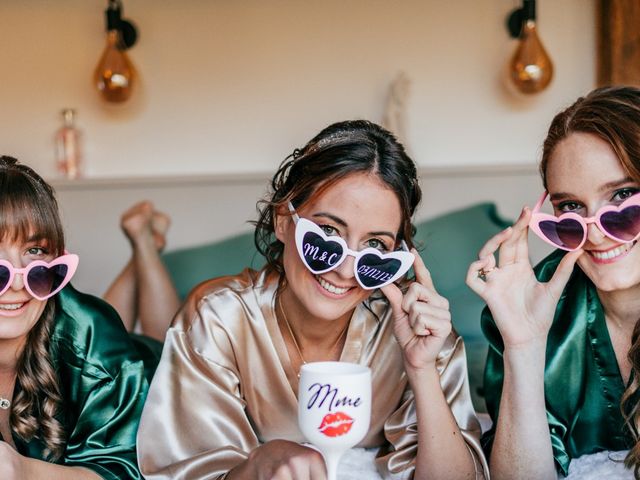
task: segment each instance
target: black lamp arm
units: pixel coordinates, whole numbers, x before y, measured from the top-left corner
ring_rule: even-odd
[[[109,0],[107,9],[105,11],[106,27],[107,31],[114,30],[120,30],[122,41],[122,46],[124,50],[128,49],[136,43],[138,35],[137,30],[134,24],[128,20],[122,18],[122,4],[120,0]]]
[[[521,8],[516,9],[511,12],[507,18],[507,26],[509,33],[512,38],[519,38],[521,34],[523,24],[528,20],[536,20],[536,4],[535,0],[523,0],[523,4]]]

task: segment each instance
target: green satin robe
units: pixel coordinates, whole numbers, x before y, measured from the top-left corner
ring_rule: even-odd
[[[51,338],[50,350],[54,367],[58,374],[64,410],[58,418],[63,424],[67,440],[66,449],[57,463],[67,466],[81,466],[92,470],[105,479],[141,479],[136,458],[136,433],[149,382],[159,358],[161,346],[158,342],[130,338],[115,310],[98,298],[78,292],[68,285],[56,297],[56,316]],[[14,435],[13,439],[20,453],[31,458],[45,459],[43,443],[36,439],[26,443]]]
[[[594,286],[580,268],[576,267],[560,299],[547,341],[545,375],[545,395],[549,427],[554,457],[559,470],[567,476],[570,459],[604,450],[624,450],[633,445],[633,440],[625,426],[620,408],[620,401],[625,388],[605,322],[603,309]],[[488,453],[493,442],[503,382],[503,343],[489,310],[485,308],[482,314],[482,328],[490,344],[484,379],[485,394],[488,411],[495,426],[483,436],[483,445]],[[543,260],[535,269],[537,278],[542,281],[549,281],[564,253],[556,251]]]

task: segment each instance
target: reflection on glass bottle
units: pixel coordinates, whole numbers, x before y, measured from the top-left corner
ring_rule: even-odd
[[[81,135],[79,131],[75,126],[75,110],[71,109],[65,109],[61,111],[63,118],[63,126],[56,132],[56,159],[58,172],[63,176],[70,179],[74,179],[82,176],[81,141]]]

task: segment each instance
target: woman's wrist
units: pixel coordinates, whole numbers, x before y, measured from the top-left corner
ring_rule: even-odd
[[[429,378],[435,378],[439,380],[439,375],[437,370],[435,360],[434,362],[430,362],[418,367],[409,365],[409,364],[405,359],[405,371],[410,382],[412,386],[417,382],[422,383]]]
[[[546,352],[547,338],[547,334],[542,336],[534,337],[526,341],[514,342],[509,342],[508,340],[504,340],[504,355],[530,356]]]

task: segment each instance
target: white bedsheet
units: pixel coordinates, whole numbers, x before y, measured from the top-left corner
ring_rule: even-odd
[[[603,451],[595,454],[585,455],[572,461],[569,468],[569,475],[565,477],[559,475],[558,479],[575,480],[633,480],[633,472],[625,468],[623,461],[626,455],[627,451],[615,452]],[[342,458],[338,470],[338,480],[381,480],[382,478],[377,472],[374,461],[376,449],[365,450],[359,448],[348,451]],[[399,475],[398,479],[403,478]]]
[[[610,451],[603,451],[594,454],[584,455],[578,458],[572,460],[569,469],[569,473],[567,477],[559,475],[559,479],[576,480],[597,480],[614,479],[633,480],[634,477],[632,471],[625,468],[623,464],[627,451],[612,452]]]

